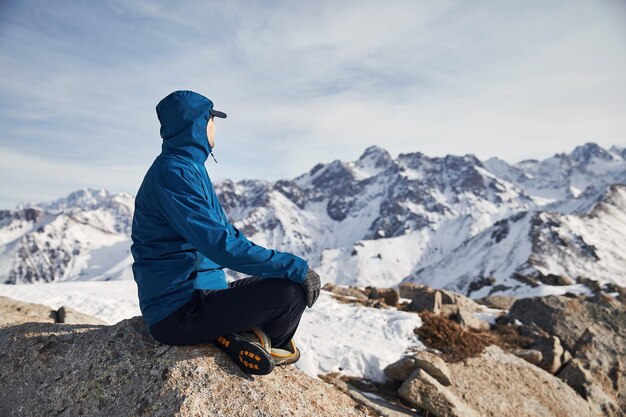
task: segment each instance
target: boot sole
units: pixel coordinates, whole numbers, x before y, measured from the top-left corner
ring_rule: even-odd
[[[259,375],[265,375],[271,373],[276,363],[269,353],[260,346],[256,344],[240,338],[235,334],[230,334],[228,337],[220,336],[213,341],[216,346],[228,354],[233,360],[244,372]]]

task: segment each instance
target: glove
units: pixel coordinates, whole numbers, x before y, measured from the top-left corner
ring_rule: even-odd
[[[320,293],[321,287],[320,278],[318,274],[314,271],[309,268],[306,275],[305,281],[301,284],[305,290],[306,296],[306,303],[309,308],[315,303]]]

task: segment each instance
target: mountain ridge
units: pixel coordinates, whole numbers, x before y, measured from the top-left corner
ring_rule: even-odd
[[[394,158],[380,146],[368,146],[357,160],[316,164],[308,171],[294,178],[275,181],[258,180],[220,181],[215,183],[216,192],[231,221],[249,238],[258,244],[292,252],[304,257],[331,283],[393,286],[415,273],[440,263],[464,243],[503,221],[539,209],[552,210],[566,215],[590,204],[586,199],[613,184],[626,181],[626,151],[614,145],[608,150],[588,142],[569,153],[556,154],[542,161],[526,160],[514,165],[492,158],[482,162],[475,155],[429,157],[420,152],[403,153]],[[130,193],[112,194],[103,189],[83,188],[63,198],[41,203],[21,203],[13,210],[0,210],[1,280],[6,283],[84,279],[133,279],[129,270],[132,259],[128,250],[134,198]],[[437,277],[428,280],[436,288]],[[229,280],[239,276],[231,271]]]

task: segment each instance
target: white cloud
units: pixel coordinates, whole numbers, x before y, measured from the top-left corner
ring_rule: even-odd
[[[321,161],[356,158],[367,145],[379,144],[393,153],[419,151],[433,155],[473,153],[481,157],[499,156],[512,162],[529,157],[544,157],[593,139],[602,145],[625,144],[626,112],[626,23],[620,2],[438,2],[237,2],[157,3],[150,1],[110,1],[105,3],[36,8],[22,2],[0,16],[0,99],[0,143],[3,148],[38,157],[53,165],[78,160],[78,166],[119,165],[145,169],[161,149],[154,107],[159,100],[174,89],[192,89],[210,97],[230,117],[217,123],[217,166],[210,160],[206,163],[213,178],[274,178],[295,176]],[[101,184],[112,188],[124,183],[128,192],[138,189],[137,176],[103,178]],[[35,195],[36,185],[25,183],[19,193]]]

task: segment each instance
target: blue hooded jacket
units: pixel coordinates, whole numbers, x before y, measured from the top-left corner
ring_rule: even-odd
[[[158,103],[156,110],[161,126],[162,150],[148,170],[136,195],[131,237],[131,252],[134,259],[132,270],[138,288],[139,304],[146,325],[154,325],[191,300],[195,289],[224,289],[228,287],[223,267],[249,275],[265,278],[286,278],[298,283],[304,282],[308,265],[305,260],[292,254],[264,248],[250,241],[230,223],[218,200],[204,164],[211,152],[206,131],[213,102],[200,94],[190,91],[174,91]]]

